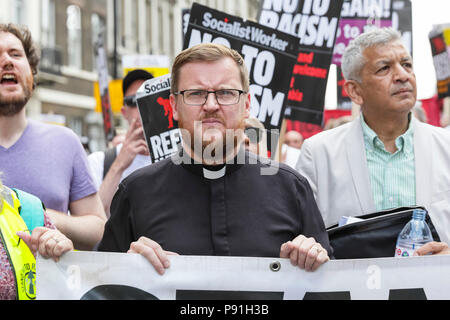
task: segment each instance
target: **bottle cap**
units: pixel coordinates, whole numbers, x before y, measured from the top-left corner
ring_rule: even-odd
[[[413,219],[418,220],[426,221],[425,220],[425,219],[427,212],[425,210],[421,209],[414,209],[413,212]]]

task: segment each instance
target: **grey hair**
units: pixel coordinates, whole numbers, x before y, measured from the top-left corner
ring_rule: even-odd
[[[341,66],[344,77],[347,80],[353,80],[361,82],[361,71],[366,62],[363,54],[364,50],[370,47],[387,44],[401,39],[401,34],[396,30],[392,28],[372,28],[370,31],[363,33],[349,43],[342,57],[342,61]]]

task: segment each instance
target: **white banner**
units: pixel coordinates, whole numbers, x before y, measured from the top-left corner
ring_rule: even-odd
[[[226,257],[204,256],[170,256],[171,266],[162,277],[157,274],[147,260],[136,254],[92,252],[71,252],[66,254],[56,263],[50,259],[37,258],[37,299],[43,300],[113,299],[207,300],[212,299],[232,300],[245,299],[299,300],[308,299],[382,300],[395,299],[450,299],[450,256],[438,256],[349,260],[335,260],[327,262],[315,272],[306,272],[291,265],[290,260],[277,258]]]

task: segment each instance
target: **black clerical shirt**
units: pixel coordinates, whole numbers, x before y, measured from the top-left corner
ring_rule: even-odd
[[[323,221],[313,196],[312,191],[306,179],[294,170],[285,165],[266,161],[262,163],[256,155],[245,152],[245,164],[228,164],[216,172],[205,171],[201,164],[175,164],[173,160],[180,160],[180,155],[176,155],[171,159],[167,159],[135,171],[120,184],[111,206],[111,217],[106,224],[103,238],[97,250],[104,251],[125,252],[129,249],[131,242],[136,241],[143,235],[159,243],[164,250],[172,251],[182,255],[209,255],[271,257],[279,257],[281,245],[301,234],[307,237],[313,237],[331,254],[331,249]],[[274,175],[261,175],[261,169],[270,167],[279,171]]]

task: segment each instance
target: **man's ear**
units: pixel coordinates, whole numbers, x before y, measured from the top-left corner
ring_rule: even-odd
[[[171,108],[172,108],[173,114],[173,119],[177,121],[179,120],[178,113],[178,107],[176,103],[176,96],[174,94],[170,94],[169,100]]]
[[[251,95],[252,94],[248,93],[247,94],[245,97],[245,118],[249,118],[250,114],[251,102]]]
[[[363,102],[363,98],[361,94],[361,84],[358,82],[354,80],[347,80],[344,84],[344,88],[351,100],[355,103],[361,106]]]

